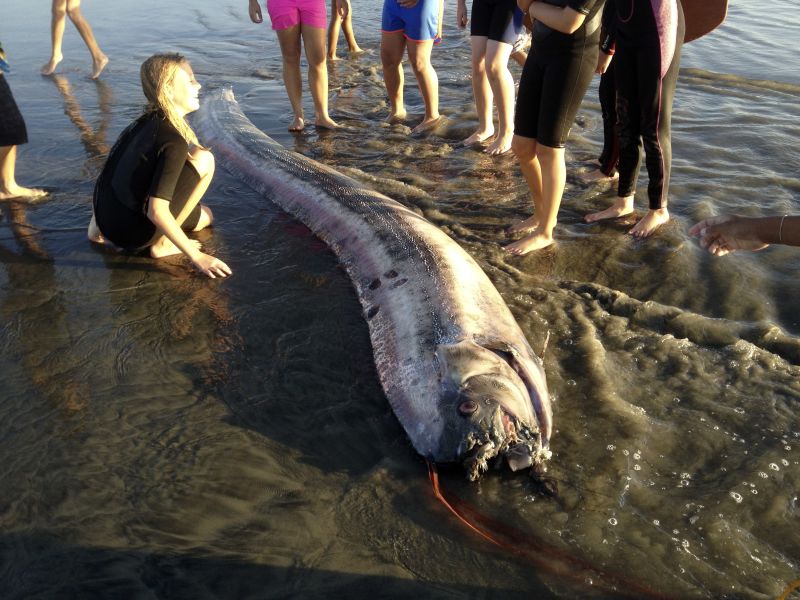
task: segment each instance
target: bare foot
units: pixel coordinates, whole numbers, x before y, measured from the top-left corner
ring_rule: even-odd
[[[101,244],[105,244],[106,240],[100,231],[98,225],[97,227],[96,220],[93,213],[87,232],[87,236],[90,241],[94,243]]]
[[[604,173],[599,169],[596,169],[591,171],[579,174],[578,177],[585,183],[609,183],[618,180],[619,176],[618,172],[614,171],[613,175],[609,176]]]
[[[481,143],[489,139],[494,135],[494,131],[493,126],[484,130],[477,130],[462,142],[463,146],[470,146]]]
[[[390,124],[394,124],[404,122],[407,118],[407,113],[404,108],[396,111],[392,110],[386,120],[386,122]]]
[[[329,61],[335,61],[339,60],[339,57],[334,53],[329,53],[328,55],[327,53],[326,60]]]
[[[441,119],[441,115],[437,115],[436,117],[425,118],[422,122],[412,129],[412,134],[420,133],[428,131],[432,129],[439,123]]]
[[[288,128],[288,132],[299,132],[303,131],[304,127],[305,127],[304,118],[300,116],[296,116]]]
[[[511,151],[511,142],[513,135],[513,131],[508,134],[501,136],[497,136],[493,142],[483,151],[490,156],[499,156],[507,154]]]
[[[628,233],[636,238],[641,239],[645,238],[651,235],[656,229],[670,220],[670,216],[667,207],[659,209],[650,209],[644,217],[636,223],[636,224]]]
[[[538,219],[535,215],[529,218],[518,222],[506,228],[504,232],[508,235],[513,235],[519,233],[527,232],[535,230],[539,224]]]
[[[349,48],[349,52],[354,55],[363,54],[365,51],[357,45],[353,48]]]
[[[28,188],[15,184],[4,188],[0,188],[0,200],[7,200],[15,198],[25,198],[29,200],[35,200],[40,199],[48,195],[48,191],[36,188]]]
[[[150,254],[152,258],[161,258],[178,254],[182,252],[179,248],[172,243],[167,237],[162,235],[150,248]],[[201,248],[201,243],[197,240],[189,239],[190,244],[198,250]]]
[[[504,246],[504,250],[510,254],[521,256],[533,251],[545,248],[553,244],[554,241],[551,235],[547,235],[543,233],[538,233],[534,233],[508,245]]]
[[[328,116],[320,117],[318,116],[315,120],[315,127],[325,129],[335,129],[341,126]]]
[[[102,54],[98,59],[93,59],[93,69],[91,77],[93,79],[98,79],[100,75],[106,66],[108,64],[109,60],[107,56]]]
[[[622,198],[618,197],[612,205],[612,206],[602,211],[591,213],[585,216],[585,221],[589,223],[607,219],[612,219],[627,215],[633,212],[633,196],[629,196]]]
[[[51,75],[56,71],[57,65],[61,62],[63,58],[63,54],[58,54],[57,56],[53,56],[49,62],[42,66],[41,71],[41,75]]]

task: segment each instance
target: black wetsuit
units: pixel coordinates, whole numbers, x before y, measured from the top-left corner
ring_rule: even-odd
[[[619,159],[619,142],[616,129],[617,119],[616,100],[615,63],[613,59],[607,70],[602,74],[598,89],[603,125],[603,147],[599,159],[601,172],[605,175],[610,177],[616,172]]]
[[[515,114],[515,135],[536,139],[538,143],[555,148],[563,147],[579,107],[593,75],[597,59],[597,47],[600,37],[600,14],[604,0],[538,0],[559,7],[567,6],[586,15],[584,22],[573,34],[563,34],[538,21],[534,24],[532,48],[524,67],[520,81]]]
[[[155,241],[156,227],[147,216],[149,197],[156,197],[169,201],[171,214],[177,217],[200,180],[200,176],[188,160],[188,144],[173,126],[159,113],[147,113],[124,130],[112,149],[96,184],[94,194],[94,207],[96,223],[102,234],[115,245],[130,250],[142,249]],[[193,230],[199,221],[201,208],[198,202],[182,226],[185,231]]]
[[[641,161],[641,150],[644,145],[649,182],[648,193],[650,210],[666,207],[671,166],[671,114],[674,92],[679,70],[681,49],[685,28],[682,8],[678,0],[607,0],[604,11],[602,49],[614,51],[618,130],[620,147],[618,197],[626,197],[634,194]],[[654,6],[666,8],[654,12]]]
[[[18,108],[6,79],[6,76],[0,73],[0,147],[14,146],[26,143],[28,141],[26,128],[24,120]]]

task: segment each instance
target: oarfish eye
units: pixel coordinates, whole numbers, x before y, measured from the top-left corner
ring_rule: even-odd
[[[462,402],[458,407],[459,412],[464,415],[469,415],[473,413],[477,410],[477,405],[474,401],[470,400],[465,400],[467,401]]]

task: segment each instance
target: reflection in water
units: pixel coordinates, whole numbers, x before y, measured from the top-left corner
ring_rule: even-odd
[[[54,74],[50,78],[63,98],[65,113],[77,128],[79,132],[81,141],[89,158],[84,164],[84,177],[88,179],[95,179],[102,167],[103,162],[110,148],[106,140],[107,132],[111,119],[111,109],[113,102],[113,92],[109,84],[102,80],[93,80],[98,96],[99,121],[95,127],[89,124],[82,115],[81,108],[75,97],[70,82],[64,75]]]

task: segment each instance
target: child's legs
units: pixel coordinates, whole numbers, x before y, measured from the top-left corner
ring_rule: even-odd
[[[340,28],[342,24],[342,20],[337,11],[337,0],[331,0],[331,10],[327,36],[327,55],[329,59],[335,58],[337,47]],[[348,19],[350,16],[348,12]]]
[[[490,39],[487,43],[486,56],[486,67],[488,78],[498,110],[498,118],[500,135],[510,136],[513,132],[514,88],[514,81],[507,65],[512,49],[512,45]]]
[[[300,69],[301,49],[301,42],[300,25],[298,24],[284,29],[276,30],[281,50],[283,65],[283,80],[295,117],[303,118],[302,99],[302,82]]]
[[[317,120],[323,120],[328,118],[328,79],[326,63],[326,29],[307,26],[303,24],[300,29],[308,65],[308,73],[309,85],[314,103]]]
[[[60,60],[62,53],[62,45],[67,8],[67,0],[53,0],[52,4],[51,25],[52,57],[56,61]]]
[[[479,133],[493,131],[492,112],[492,92],[486,72],[486,49],[488,38],[484,36],[470,36],[471,50],[472,78],[472,85],[479,124]]]
[[[94,60],[99,60],[103,55],[96,41],[89,23],[84,18],[80,10],[80,0],[67,0],[67,4],[66,11],[88,48]]]
[[[401,115],[404,111],[403,91],[404,77],[402,66],[402,60],[406,45],[406,40],[402,31],[398,32],[382,32],[380,51],[383,69],[384,81],[390,101],[390,108],[392,115]]]
[[[408,42],[407,47],[408,57],[412,70],[415,74],[422,97],[425,104],[425,120],[435,119],[439,117],[438,104],[438,78],[430,60],[433,43],[433,39],[417,42]]]
[[[618,197],[627,197],[634,194],[641,161],[641,109],[639,97],[639,84],[638,51],[627,47],[617,49],[614,59],[617,63],[615,67],[615,78],[617,97],[617,114],[619,145],[619,169]]]

